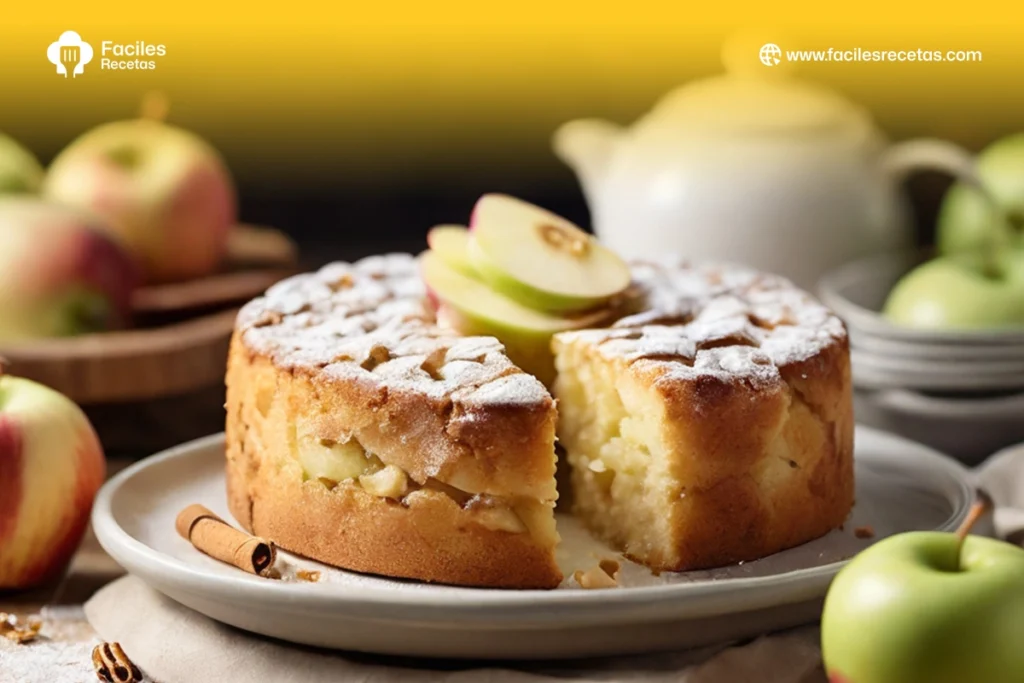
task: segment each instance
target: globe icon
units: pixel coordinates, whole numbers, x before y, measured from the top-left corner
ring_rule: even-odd
[[[782,52],[778,45],[771,43],[767,43],[761,47],[759,54],[760,62],[766,66],[774,66],[779,64],[781,60]]]

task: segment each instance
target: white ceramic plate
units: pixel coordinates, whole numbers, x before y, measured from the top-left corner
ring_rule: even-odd
[[[1010,344],[916,343],[876,336],[852,326],[848,327],[852,348],[881,357],[948,363],[961,363],[996,364],[1004,362],[1024,362],[1024,342]]]
[[[1024,368],[1009,364],[983,369],[976,367],[963,368],[954,364],[924,363],[899,359],[892,360],[864,353],[855,348],[850,351],[854,383],[857,388],[882,389],[906,389],[922,391],[974,393],[1019,390],[1024,388]]]
[[[954,457],[969,466],[977,465],[997,451],[1009,445],[1024,442],[1024,393],[1000,396],[982,397],[971,395],[967,397],[931,396],[901,389],[867,390],[858,387],[854,394],[855,415],[862,423],[897,434],[909,439],[928,445]]]
[[[510,591],[449,587],[376,577],[332,569],[284,553],[290,565],[321,569],[324,577],[316,584],[259,579],[202,555],[174,532],[174,518],[184,506],[199,501],[228,519],[224,489],[222,435],[192,442],[142,461],[112,479],[99,494],[92,518],[101,545],[126,569],[171,598],[214,619],[253,632],[307,645],[398,655],[478,658],[546,658],[606,655],[688,647],[746,637],[815,620],[829,582],[847,559],[870,542],[855,537],[854,529],[869,524],[878,538],[910,529],[955,529],[964,517],[974,497],[970,475],[958,464],[922,446],[866,428],[857,428],[857,506],[845,527],[811,543],[753,562],[713,570],[655,576],[640,566],[624,563],[621,588],[589,591],[567,585],[552,591]],[[566,515],[558,521],[564,539],[558,560],[568,574],[613,553],[589,537]]]

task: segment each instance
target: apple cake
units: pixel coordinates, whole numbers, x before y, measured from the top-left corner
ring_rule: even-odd
[[[516,367],[493,336],[462,336],[438,322],[412,255],[389,255],[342,263],[283,281],[241,309],[232,341],[227,374],[227,481],[230,510],[244,527],[296,553],[350,570],[450,584],[512,588],[554,588],[563,578],[555,560],[556,428],[571,467],[576,512],[593,531],[638,561],[658,570],[685,570],[760,557],[819,536],[842,523],[852,506],[852,418],[847,335],[840,320],[785,279],[727,266],[691,267],[682,262],[634,263],[633,275],[646,303],[643,312],[622,318],[609,327],[555,335],[556,402],[543,383]]]

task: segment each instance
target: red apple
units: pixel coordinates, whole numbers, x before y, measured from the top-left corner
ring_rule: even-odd
[[[225,253],[230,228],[236,223],[237,213],[234,183],[221,157],[208,143],[191,133],[147,118],[106,124],[84,134],[61,153],[52,164],[44,182],[43,195],[51,200],[89,209],[104,218],[110,229],[138,256],[149,282],[177,281],[203,276],[216,271]]]
[[[0,341],[7,342],[40,337],[64,336],[123,327],[129,320],[131,295],[139,280],[137,265],[128,253],[113,239],[102,231],[102,221],[77,210],[48,204],[35,199],[7,197],[0,199]]]
[[[88,523],[91,506],[105,475],[104,455],[95,432],[80,409],[61,394],[33,382],[3,374],[0,367],[0,589],[25,588],[48,582],[63,570],[80,542]]]

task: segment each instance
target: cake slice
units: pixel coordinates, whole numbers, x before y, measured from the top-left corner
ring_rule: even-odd
[[[563,579],[552,554],[559,537],[555,530],[555,404],[543,384],[514,366],[494,337],[462,337],[436,326],[412,256],[394,256],[332,266],[281,283],[242,309],[231,346],[227,377],[227,477],[230,511],[245,528],[293,552],[350,570],[450,584],[512,588],[553,588]]]
[[[649,312],[621,320],[613,329],[559,333],[554,339],[557,376],[554,391],[559,403],[559,436],[571,467],[575,511],[590,529],[631,558],[657,570],[679,571],[718,566],[759,558],[815,538],[841,525],[851,509],[853,496],[852,419],[848,349],[843,325],[818,303],[781,279],[726,267],[695,269],[650,267],[637,268],[651,279],[657,299]]]

